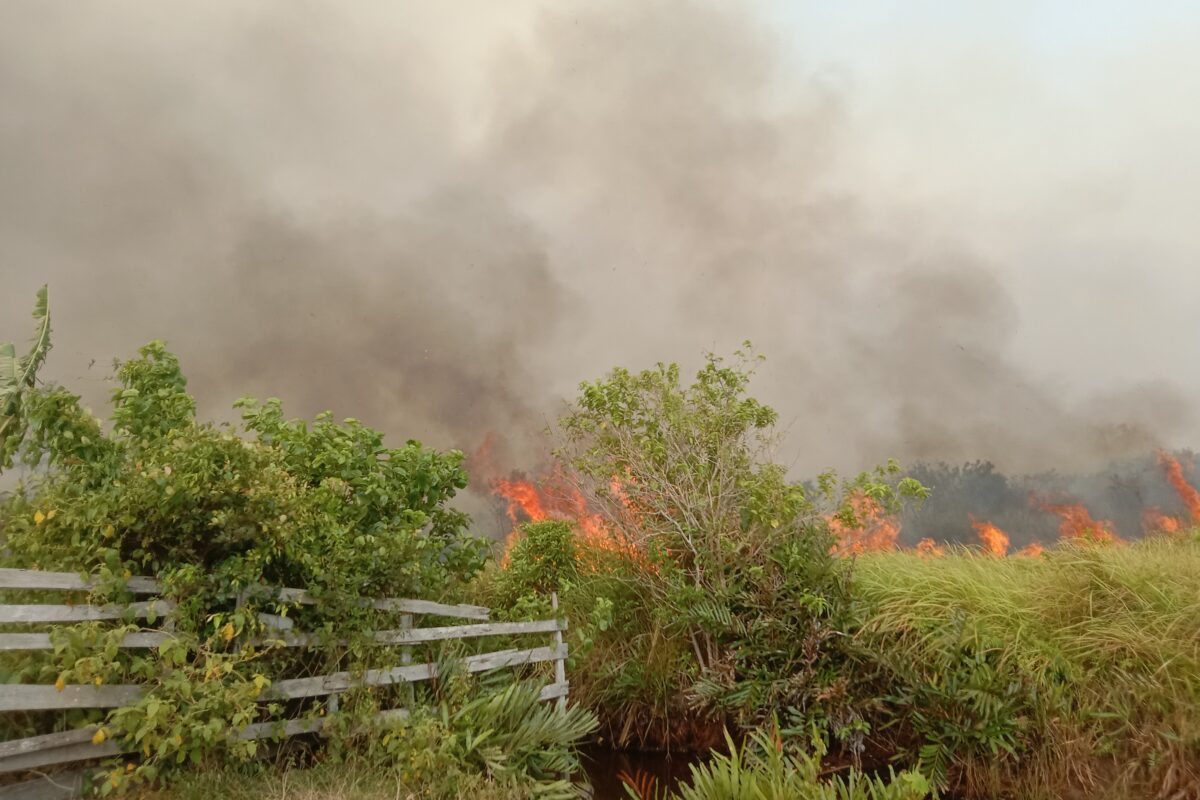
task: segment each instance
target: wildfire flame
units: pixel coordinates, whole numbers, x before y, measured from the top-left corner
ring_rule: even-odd
[[[939,545],[931,538],[926,537],[921,539],[917,544],[914,551],[919,555],[925,557],[937,557],[945,555],[946,550],[943,546]]]
[[[1183,526],[1182,521],[1178,518],[1165,515],[1157,508],[1149,508],[1143,514],[1143,530],[1148,535],[1159,533],[1177,533]]]
[[[493,492],[507,501],[507,514],[513,526],[506,541],[502,567],[507,566],[512,548],[519,539],[519,526],[524,522],[535,522],[551,519],[563,520],[573,523],[576,529],[582,555],[586,556],[598,552],[619,554],[647,565],[644,553],[625,534],[608,526],[602,516],[591,511],[584,496],[577,488],[567,485],[560,475],[553,474],[543,478],[538,484],[522,479],[494,479],[492,483]],[[614,494],[624,498],[619,482],[613,478]]]
[[[583,561],[597,554],[618,554],[652,568],[643,550],[623,532],[626,517],[636,526],[638,503],[630,498],[637,487],[632,475],[613,476],[609,488],[618,520],[595,512],[579,490],[554,473],[537,480],[492,478],[489,482],[494,492],[507,502],[506,513],[512,525],[502,564],[506,564],[522,523],[554,519],[573,522]],[[900,520],[875,499],[859,491],[849,501],[855,519],[851,523],[836,515],[825,517],[836,542],[830,551],[840,556],[899,549]],[[1166,515],[1156,508],[1147,508],[1142,515],[1145,534],[1180,532],[1189,524],[1200,524],[1200,491],[1189,483],[1178,459],[1161,450],[1156,459],[1187,510],[1187,518]],[[1030,497],[1032,505],[1059,518],[1059,535],[1063,539],[1115,543],[1122,542],[1110,520],[1096,520],[1082,503],[1054,502],[1035,494]],[[971,518],[971,524],[985,552],[999,558],[1009,554],[1012,541],[1006,532],[990,522]],[[492,457],[494,437],[490,434],[470,460],[480,473],[495,475]],[[931,538],[922,538],[912,551],[923,557],[943,556],[948,549]],[[1012,555],[1035,558],[1045,552],[1045,545],[1035,541]]]
[[[1200,523],[1200,493],[1188,482],[1183,473],[1183,469],[1179,461],[1164,451],[1159,451],[1158,456],[1159,463],[1164,469],[1168,480],[1184,504],[1193,523]],[[1179,529],[1179,521],[1175,519],[1176,527],[1171,528],[1164,527],[1160,530],[1174,531]]]
[[[837,541],[833,547],[833,552],[842,555],[852,555],[872,551],[885,551],[897,549],[900,531],[900,521],[893,516],[887,513],[881,504],[873,498],[861,493],[856,493],[849,499],[857,524],[851,526],[838,516],[829,516],[826,520]]]
[[[972,518],[971,523],[982,545],[987,552],[998,557],[1006,556],[1009,548],[1010,540],[1007,534],[996,526],[987,521],[978,521]]]
[[[531,482],[523,480],[510,480],[498,479],[493,482],[493,491],[508,501],[507,514],[514,527],[522,522],[521,513],[525,516],[525,521],[541,521],[548,518],[542,498],[537,489]]]
[[[1046,548],[1039,542],[1033,542],[1016,553],[1017,556],[1028,557],[1036,557],[1042,555]]]
[[[1121,541],[1114,531],[1111,522],[1106,520],[1095,521],[1086,507],[1081,504],[1057,504],[1035,496],[1030,499],[1039,508],[1060,518],[1060,538],[1070,540],[1084,540],[1096,542],[1117,542]]]

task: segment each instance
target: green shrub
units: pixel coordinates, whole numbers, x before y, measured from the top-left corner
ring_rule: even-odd
[[[543,604],[552,592],[559,592],[577,581],[579,572],[576,533],[570,523],[557,519],[524,524],[519,528],[514,541],[505,556],[506,562],[494,580],[494,604],[506,609],[526,599],[536,598]]]
[[[128,601],[125,580],[136,573],[157,576],[166,597],[175,601],[174,636],[156,651],[122,650],[117,643],[133,627],[90,624],[61,627],[52,634],[53,651],[0,654],[3,679],[57,683],[140,683],[148,690],[142,700],[106,714],[99,711],[7,715],[1,724],[6,738],[45,732],[48,727],[101,723],[101,738],[119,738],[137,754],[136,764],[115,764],[99,788],[106,792],[161,775],[163,767],[181,762],[198,763],[216,754],[253,757],[258,746],[235,735],[248,724],[286,712],[283,704],[258,702],[271,680],[390,665],[395,655],[366,641],[367,632],[396,626],[387,612],[361,607],[361,597],[410,596],[440,599],[464,588],[485,563],[486,543],[466,533],[467,517],[447,504],[466,483],[461,452],[436,452],[412,440],[397,448],[385,446],[382,435],[354,419],[337,422],[324,413],[310,423],[285,419],[279,400],[240,400],[241,429],[199,422],[178,360],[159,342],[149,343],[134,359],[118,364],[109,425],[103,425],[65,387],[37,385],[32,376],[49,346],[45,294],[38,298],[39,339],[29,357],[18,360],[1,347],[0,406],[4,466],[17,456],[31,468],[26,480],[0,502],[0,528],[4,535],[3,566],[77,572],[101,578],[90,598],[72,592],[65,600]],[[320,647],[285,649],[263,642],[259,612],[287,615],[328,642]],[[342,711],[364,720],[400,691],[393,690],[349,692]],[[317,602],[303,607],[277,602],[268,587],[304,587]],[[320,708],[292,703],[286,714],[315,714]]]
[[[159,341],[143,347],[139,358],[120,364],[113,396],[112,433],[79,406],[79,399],[59,386],[28,392],[24,402],[28,428],[20,451],[28,464],[44,468],[2,506],[10,567],[164,574],[186,565],[227,589],[265,583],[304,586],[317,593],[431,595],[469,579],[483,563],[483,543],[464,534],[466,517],[445,505],[466,482],[461,452],[435,453],[412,441],[400,448],[387,448],[379,433],[352,419],[339,424],[323,413],[312,425],[284,419],[279,401],[240,400],[245,433],[198,422],[177,359]]]
[[[575,696],[601,712],[615,738],[678,747],[711,742],[727,721],[749,728],[780,712],[797,730],[817,721],[841,736],[861,721],[846,707],[836,650],[839,631],[845,627],[847,563],[831,554],[833,543],[824,514],[836,513],[854,523],[850,496],[867,493],[885,507],[894,509],[902,497],[925,493],[918,483],[897,480],[895,464],[843,483],[830,473],[810,488],[788,479],[785,468],[771,460],[776,412],[747,394],[755,358],[740,352],[730,364],[711,354],[690,384],[683,380],[678,365],[660,365],[636,374],[619,368],[602,380],[583,384],[578,400],[560,422],[556,451],[560,475],[586,501],[587,515],[577,520],[572,564],[571,540],[561,522],[544,529],[529,526],[510,552],[508,569],[493,575],[487,590],[496,598],[533,598],[555,582],[571,620]]]
[[[763,728],[754,732],[741,747],[727,736],[728,755],[716,754],[707,762],[691,767],[691,780],[674,795],[680,800],[921,800],[929,796],[930,786],[920,773],[908,771],[888,778],[865,776],[857,772],[826,778],[822,777],[821,762],[824,750],[819,738],[814,740],[816,750],[812,754],[786,747],[777,730],[772,734]]]

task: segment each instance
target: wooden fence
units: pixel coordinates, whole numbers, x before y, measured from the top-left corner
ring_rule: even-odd
[[[338,695],[356,688],[416,683],[437,678],[437,663],[411,663],[413,645],[441,641],[535,634],[551,634],[551,645],[521,649],[508,649],[467,656],[461,660],[468,673],[554,661],[555,681],[542,689],[540,697],[565,706],[568,690],[565,669],[567,646],[563,641],[566,620],[554,619],[523,622],[489,622],[490,609],[478,606],[445,604],[411,599],[361,600],[364,606],[399,614],[399,628],[371,633],[375,645],[400,647],[395,667],[274,681],[263,693],[262,701],[323,697],[326,711],[337,711]],[[96,620],[155,619],[160,627],[125,635],[121,648],[156,648],[171,637],[172,602],[164,599],[151,599],[122,606],[77,604],[0,605],[0,624],[6,627],[84,622]],[[92,744],[97,728],[93,726],[0,743],[0,775],[40,770],[52,766],[119,755],[130,750],[112,739]],[[0,683],[0,712],[116,708],[138,701],[146,691],[139,685],[41,685]],[[0,569],[0,590],[89,591],[95,582],[72,573]],[[0,800],[76,796],[83,773],[77,772],[39,778],[30,782],[0,786]],[[322,717],[309,717],[252,723],[237,734],[243,740],[279,738],[321,731]],[[260,639],[284,647],[306,647],[329,641],[294,629],[291,618],[264,614],[258,615],[270,633]],[[32,651],[53,649],[49,632],[0,632],[0,651]],[[272,593],[278,604],[314,605],[316,600],[302,589],[281,588]],[[133,595],[153,597],[159,593],[159,584],[151,577],[133,577],[125,582]],[[413,619],[420,615],[467,620],[468,624],[418,627]],[[383,711],[382,716],[404,716],[406,708]],[[552,595],[552,607],[557,611],[557,597]]]

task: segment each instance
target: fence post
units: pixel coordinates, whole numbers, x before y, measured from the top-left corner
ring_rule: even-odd
[[[555,683],[559,685],[564,684],[566,680],[564,660],[560,653],[558,658],[555,659]],[[551,603],[554,617],[557,623],[559,617],[558,612],[559,605],[557,591],[551,593]],[[555,644],[557,649],[561,650],[563,643],[563,637],[561,628],[556,628],[554,635]],[[565,695],[558,697],[556,702],[557,708],[560,712],[565,711],[567,699]]]
[[[406,682],[405,694],[406,696],[405,707],[409,709],[410,713],[415,705],[415,688],[412,682]],[[407,644],[401,647],[400,656],[400,662],[403,667],[412,664],[413,647]],[[413,627],[413,615],[408,613],[400,615],[400,629],[406,632],[411,631]]]

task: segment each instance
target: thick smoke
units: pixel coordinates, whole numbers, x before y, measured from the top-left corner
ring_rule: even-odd
[[[535,467],[544,448],[538,434],[576,384],[618,364],[640,367],[661,359],[693,363],[703,349],[727,352],[748,337],[769,359],[758,388],[788,422],[783,455],[801,475],[829,466],[851,469],[888,458],[960,461],[984,457],[1011,469],[1086,468],[1168,443],[1193,430],[1188,408],[1170,385],[1114,386],[1105,396],[1068,395],[1044,377],[1072,353],[1047,341],[1044,361],[1020,364],[1011,349],[1024,317],[1005,282],[1005,266],[932,231],[910,213],[880,217],[870,183],[838,181],[859,155],[847,149],[854,89],[794,62],[760,7],[681,1],[455,7],[455,15],[388,2],[338,4],[228,1],[198,4],[13,2],[0,6],[0,250],[4,338],[16,337],[37,284],[50,282],[58,331],[49,373],[102,403],[106,362],[151,338],[165,338],[180,355],[206,413],[222,417],[238,394],[277,395],[298,416],[328,408],[382,427],[393,436],[471,451],[493,430],[508,449],[492,455],[506,467]]]

